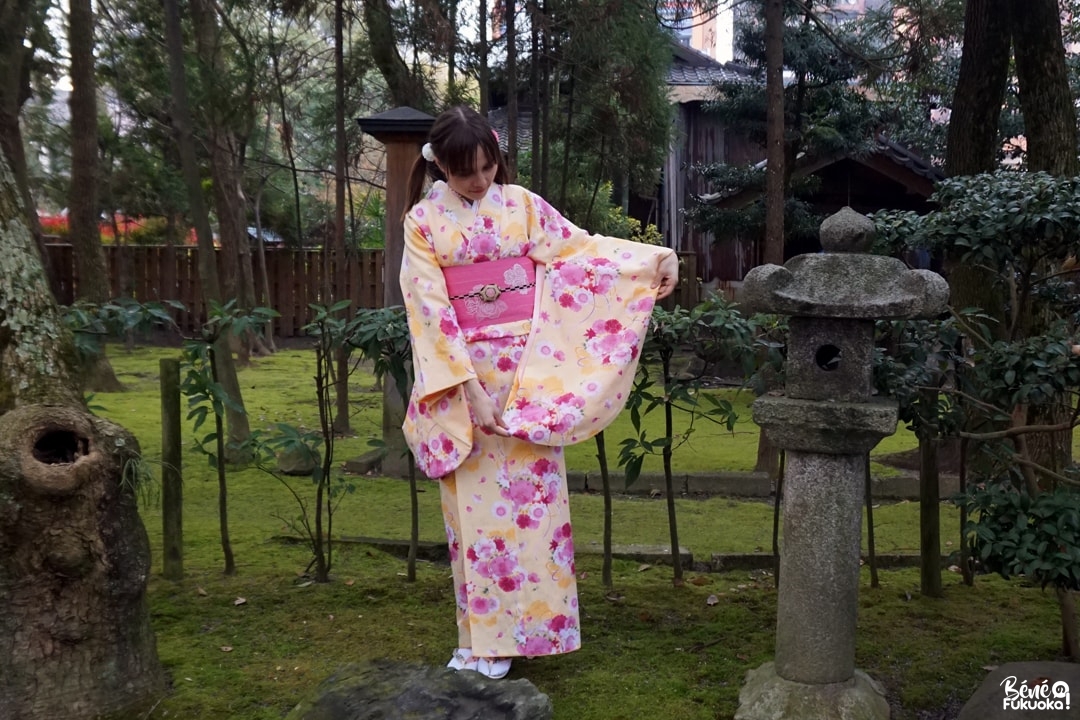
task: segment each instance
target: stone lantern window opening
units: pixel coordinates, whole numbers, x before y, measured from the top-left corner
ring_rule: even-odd
[[[827,372],[835,371],[840,365],[842,354],[841,350],[833,344],[826,344],[819,347],[815,355],[815,362],[818,367]]]

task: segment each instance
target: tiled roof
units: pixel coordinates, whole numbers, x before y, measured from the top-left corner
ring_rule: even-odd
[[[883,155],[896,163],[933,182],[938,182],[945,178],[944,172],[938,167],[932,164],[912,150],[881,135],[877,135],[876,152]]]
[[[526,151],[531,150],[532,138],[532,117],[531,108],[527,106],[519,106],[518,111],[517,136],[517,143],[519,151]],[[491,109],[488,114],[488,121],[498,134],[500,147],[505,153],[508,149],[508,110],[505,106]]]
[[[668,85],[683,85],[708,86],[720,82],[749,82],[753,79],[751,73],[744,67],[730,63],[724,64],[718,63],[708,66],[689,66],[676,63],[670,67],[668,74]]]
[[[691,47],[672,41],[673,62],[668,73],[668,85],[689,85],[694,86],[711,85],[717,82],[749,82],[754,80],[753,74],[747,67],[734,63],[721,63]]]

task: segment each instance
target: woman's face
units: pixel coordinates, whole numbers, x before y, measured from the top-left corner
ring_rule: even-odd
[[[489,160],[482,147],[478,146],[476,150],[476,156],[473,167],[473,172],[468,175],[453,175],[440,165],[447,178],[447,182],[450,188],[462,196],[474,201],[482,199],[486,194],[494,179],[498,168],[497,163]]]

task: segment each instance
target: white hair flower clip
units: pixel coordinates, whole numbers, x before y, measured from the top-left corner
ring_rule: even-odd
[[[421,152],[422,156],[426,161],[431,162],[436,162],[436,157],[432,147],[431,143],[425,143],[422,147]]]

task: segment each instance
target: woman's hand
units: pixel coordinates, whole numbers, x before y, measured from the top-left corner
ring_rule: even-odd
[[[472,411],[473,417],[478,427],[500,436],[509,437],[509,432],[502,420],[500,410],[475,377],[462,384],[466,398]]]
[[[657,266],[657,275],[651,288],[659,288],[657,296],[657,300],[665,298],[672,294],[678,283],[678,276],[679,262],[677,254],[673,251],[662,256],[659,260]]]

